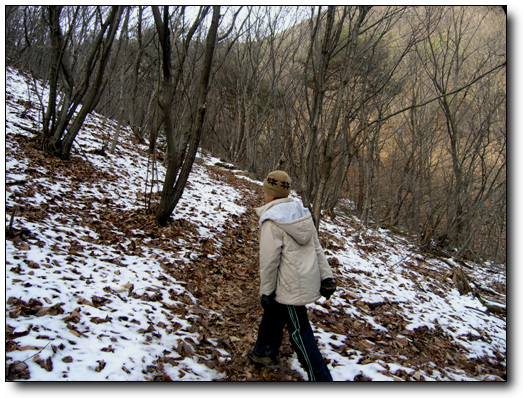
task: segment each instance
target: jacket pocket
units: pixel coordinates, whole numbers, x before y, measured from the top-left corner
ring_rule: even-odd
[[[278,275],[278,285],[282,287],[287,291],[290,292],[291,290],[291,288],[290,283],[289,283],[286,281],[282,272],[279,272]]]

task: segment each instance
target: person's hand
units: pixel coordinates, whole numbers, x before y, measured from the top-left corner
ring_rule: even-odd
[[[268,309],[270,306],[274,304],[274,300],[275,294],[273,293],[270,295],[269,296],[264,294],[260,296],[261,305],[264,309]]]
[[[322,281],[321,280],[320,294],[327,299],[329,299],[331,295],[335,292],[336,288],[336,284],[332,278],[327,278]]]

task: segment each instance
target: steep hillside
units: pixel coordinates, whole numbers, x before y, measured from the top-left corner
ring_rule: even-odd
[[[258,296],[258,224],[253,208],[262,204],[261,184],[209,155],[201,154],[191,173],[188,186],[170,224],[162,229],[145,210],[145,185],[148,169],[146,148],[134,142],[125,129],[113,154],[102,148],[114,136],[116,124],[97,115],[90,115],[67,162],[42,155],[36,135],[40,113],[38,98],[25,78],[10,68],[6,73],[6,245],[6,380],[173,380],[272,381],[303,380],[307,379],[287,341],[283,346],[280,372],[263,371],[249,363],[245,353],[253,346],[261,313]],[[506,376],[506,316],[491,312],[470,293],[461,296],[449,275],[452,268],[464,269],[472,286],[486,299],[505,307],[505,271],[486,265],[435,257],[419,251],[414,239],[385,230],[365,228],[355,218],[340,210],[334,220],[327,219],[321,225],[320,238],[334,271],[339,288],[332,298],[309,306],[309,314],[322,351],[335,380],[351,381],[410,380],[504,380]],[[164,168],[159,163],[156,190],[163,179]]]

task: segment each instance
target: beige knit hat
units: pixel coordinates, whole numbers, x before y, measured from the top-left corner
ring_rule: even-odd
[[[269,173],[263,184],[263,189],[267,194],[272,196],[276,198],[283,198],[287,197],[290,193],[291,185],[292,180],[286,172],[278,170]]]

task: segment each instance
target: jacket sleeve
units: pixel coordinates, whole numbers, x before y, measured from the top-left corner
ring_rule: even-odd
[[[276,290],[277,284],[278,269],[280,265],[283,242],[283,231],[279,228],[271,221],[264,221],[260,229],[260,295],[270,295]]]
[[[321,246],[317,233],[316,233],[314,238],[315,240],[315,249],[319,267],[320,273],[320,280],[322,281],[328,278],[333,278],[333,274],[329,263]]]

